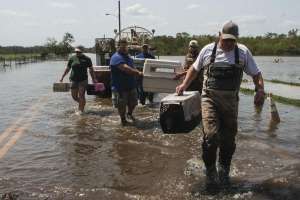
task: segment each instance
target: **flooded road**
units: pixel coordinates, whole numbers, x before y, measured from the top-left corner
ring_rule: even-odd
[[[189,134],[171,135],[163,134],[158,122],[159,110],[159,104],[138,106],[135,115],[138,120],[133,126],[121,127],[117,112],[112,108],[110,99],[102,99],[91,96],[87,97],[86,114],[81,116],[75,115],[76,106],[68,93],[52,93],[52,84],[59,79],[64,68],[65,62],[45,62],[8,68],[0,70],[0,113],[0,197],[6,193],[17,199],[119,199],[123,200],[190,199],[253,199],[257,200],[272,199],[296,199],[300,194],[300,108],[277,103],[282,122],[276,126],[271,126],[269,123],[270,115],[267,101],[261,113],[256,113],[253,104],[253,96],[240,95],[239,124],[239,133],[237,139],[237,150],[233,160],[233,168],[231,174],[233,178],[233,186],[232,190],[213,195],[205,194],[203,190],[204,183],[203,166],[201,159],[201,125]],[[161,95],[156,97],[155,101],[159,102]]]

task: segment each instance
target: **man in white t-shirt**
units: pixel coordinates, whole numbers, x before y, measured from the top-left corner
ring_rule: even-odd
[[[224,25],[218,42],[206,45],[201,51],[197,59],[189,69],[183,83],[176,88],[177,94],[182,94],[187,88],[200,70],[204,68],[204,77],[202,95],[202,121],[204,137],[203,138],[202,148],[203,152],[202,156],[206,169],[206,185],[207,189],[213,189],[217,187],[219,183],[225,187],[230,185],[230,181],[229,176],[231,161],[236,146],[235,141],[235,137],[237,133],[238,99],[238,95],[242,78],[243,72],[252,77],[256,90],[256,94],[253,101],[257,105],[262,105],[264,101],[264,84],[261,72],[257,66],[249,49],[244,45],[237,43],[238,34],[238,26],[231,21]],[[219,147],[218,172],[216,167],[217,153]]]

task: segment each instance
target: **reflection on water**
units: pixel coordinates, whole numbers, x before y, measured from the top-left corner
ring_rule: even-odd
[[[87,96],[87,107],[86,114],[79,116],[74,114],[76,106],[68,93],[52,93],[52,83],[58,80],[65,66],[66,62],[46,62],[27,65],[0,71],[0,107],[1,111],[0,120],[0,133],[3,138],[0,143],[0,153],[12,138],[14,141],[0,160],[0,194],[6,193],[20,199],[202,199],[296,199],[299,195],[299,176],[300,168],[299,159],[300,133],[299,120],[300,108],[281,104],[277,104],[282,122],[276,125],[270,124],[270,115],[268,101],[262,108],[257,110],[253,105],[253,97],[240,94],[239,125],[238,146],[234,159],[231,174],[233,178],[233,187],[227,191],[221,191],[214,195],[204,194],[203,189],[204,180],[203,171],[203,164],[201,160],[201,125],[189,134],[171,135],[163,135],[158,122],[159,104],[142,106],[138,106],[135,115],[138,120],[134,125],[126,127],[120,126],[118,114],[112,107],[109,99],[101,99],[91,96]],[[156,96],[156,103],[163,96]],[[9,133],[4,139],[4,132]],[[17,133],[21,133],[20,137],[16,137]]]

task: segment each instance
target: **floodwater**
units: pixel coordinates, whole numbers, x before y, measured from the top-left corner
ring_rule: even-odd
[[[288,82],[296,83],[300,83],[300,57],[279,57],[281,58],[260,56],[255,58],[257,64],[261,70],[264,78],[270,80],[274,79],[283,81]],[[294,86],[269,82],[265,81],[265,88],[266,92],[271,92],[279,96],[282,96],[294,99],[300,99],[300,86]],[[251,78],[247,76],[244,77],[250,82],[246,83],[242,83],[242,87],[254,89]],[[277,63],[274,62],[274,59],[279,59],[279,62]]]
[[[233,187],[227,191],[222,191],[216,194],[208,194],[203,191],[204,182],[203,169],[203,164],[201,160],[201,125],[188,134],[170,135],[163,134],[158,122],[159,112],[159,104],[138,106],[134,114],[138,120],[133,126],[121,127],[116,110],[111,107],[110,99],[102,99],[91,96],[87,97],[86,114],[79,116],[75,114],[76,106],[72,100],[69,93],[52,93],[52,84],[59,79],[64,69],[66,62],[59,61],[29,64],[0,70],[0,167],[0,195],[8,194],[16,199],[99,199],[128,200],[185,199],[253,199],[257,200],[274,199],[296,199],[300,194],[300,128],[299,124],[300,108],[276,103],[281,119],[281,123],[275,126],[269,123],[270,115],[268,101],[259,114],[254,109],[252,96],[240,95],[239,124],[239,132],[237,138],[237,150],[234,156],[231,174],[233,178]],[[299,74],[300,58],[291,58],[297,60],[296,64],[299,68],[291,67],[289,74]],[[157,103],[163,95],[158,95],[155,99]],[[270,67],[272,60],[270,56],[269,61]]]
[[[284,82],[300,83],[300,57],[282,57],[260,56],[256,56],[255,60],[258,66],[261,70],[264,78],[268,80],[276,79],[277,80],[286,81]],[[282,96],[294,99],[300,99],[300,86],[294,86],[269,82],[265,81],[265,89],[267,93],[272,93],[279,96]],[[248,82],[243,82],[242,87],[244,88],[255,89],[251,77],[244,74],[243,80],[244,79],[248,80]],[[166,56],[162,56],[161,59],[175,59],[183,62],[184,58],[185,57],[179,56],[170,57]],[[277,63],[274,62],[275,59],[279,59],[279,62]]]

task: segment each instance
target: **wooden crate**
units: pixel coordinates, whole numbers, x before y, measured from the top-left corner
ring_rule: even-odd
[[[54,83],[53,86],[53,91],[56,92],[68,92],[70,89],[70,83],[62,83],[58,82],[60,83]]]

